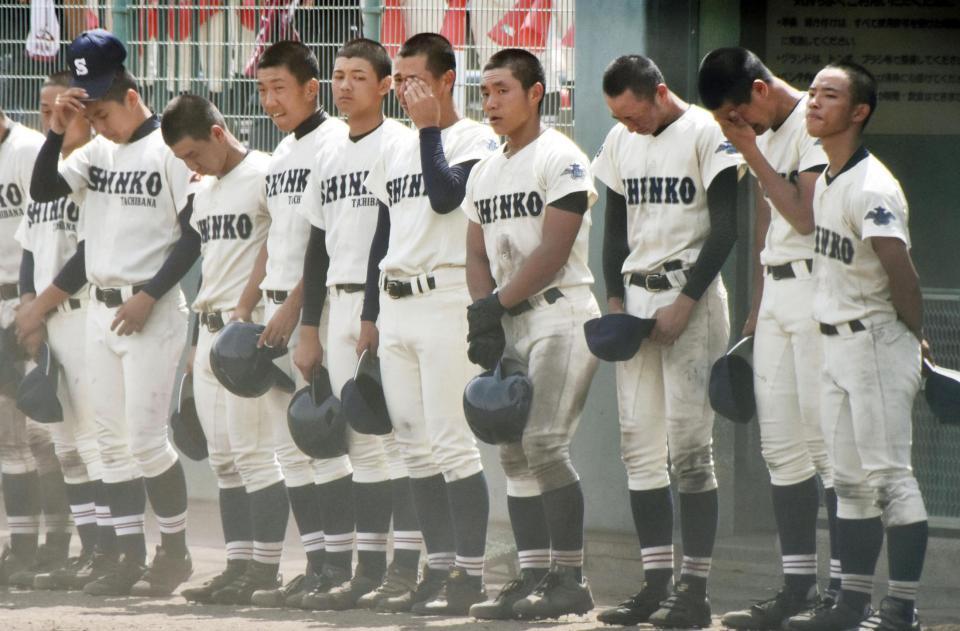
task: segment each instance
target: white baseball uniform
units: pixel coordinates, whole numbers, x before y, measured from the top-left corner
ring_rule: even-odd
[[[244,487],[249,494],[280,482],[283,477],[276,459],[274,431],[284,420],[272,416],[264,398],[251,399],[234,396],[221,385],[210,366],[210,350],[237,305],[268,231],[270,223],[263,183],[269,159],[264,152],[252,151],[223,178],[205,177],[195,188],[191,226],[200,234],[202,262],[202,283],[192,307],[201,317],[193,368],[194,393],[198,415],[207,440],[210,465],[217,476],[219,488]]]
[[[630,315],[651,319],[659,308],[672,304],[687,281],[685,271],[693,265],[711,229],[706,191],[717,174],[730,167],[741,167],[741,157],[724,137],[710,113],[692,104],[680,117],[656,135],[631,134],[623,124],[613,126],[592,165],[595,176],[615,192],[625,197],[627,209],[627,235],[630,252],[622,267],[626,285],[625,308]],[[708,400],[709,375],[713,362],[723,353],[729,338],[729,320],[725,288],[719,274],[695,305],[686,328],[671,347],[644,341],[634,359],[617,363],[617,374],[622,456],[627,469],[629,489],[636,492],[669,486],[668,457],[682,493],[697,493],[716,489],[712,452],[713,413]],[[657,292],[631,283],[633,274],[666,274],[672,288]]]
[[[132,297],[134,290],[154,278],[180,236],[178,213],[187,202],[191,173],[163,142],[158,123],[146,122],[127,144],[115,144],[100,135],[73,153],[58,168],[73,191],[85,190],[84,223],[86,273],[91,286],[91,300],[87,309],[86,358],[92,404],[97,423],[104,482],[117,483],[141,477],[156,477],[170,468],[178,458],[167,436],[169,406],[186,330],[186,318],[183,295],[175,286],[157,301],[141,332],[128,336],[117,336],[110,328],[117,311],[95,297],[95,289],[118,289],[123,300]]]
[[[567,262],[542,292],[528,299],[526,311],[502,318],[506,339],[504,358],[520,361],[533,384],[533,398],[522,441],[500,446],[500,457],[507,479],[508,494],[515,497],[530,497],[570,485],[580,479],[570,463],[569,446],[578,425],[598,360],[588,351],[582,328],[584,321],[600,316],[599,308],[590,287],[595,280],[588,266],[588,247],[591,218],[589,208],[597,199],[587,156],[571,140],[556,130],[546,129],[533,141],[509,157],[501,150],[480,161],[470,173],[463,208],[469,220],[481,225],[492,277],[498,288],[504,288],[542,242],[546,207],[572,193],[587,192],[588,206]]]
[[[346,381],[354,376],[358,362],[356,347],[360,332],[360,323],[370,246],[376,228],[379,206],[376,198],[363,186],[371,164],[377,161],[383,150],[408,133],[408,129],[393,119],[386,119],[378,128],[355,141],[346,136],[339,137],[317,156],[300,212],[314,226],[325,231],[325,243],[329,259],[327,278],[329,322],[326,335],[322,340],[333,392],[339,393]],[[354,470],[354,481],[364,483],[379,482],[389,478],[407,477],[406,467],[392,434],[381,437],[357,433],[348,427],[349,456]]]
[[[811,314],[815,285],[812,269],[813,235],[800,235],[779,212],[770,198],[765,197],[770,209],[770,224],[760,259],[764,267],[764,287],[754,338],[753,365],[757,412],[761,433],[761,448],[774,485],[787,486],[801,483],[818,472],[825,487],[832,487],[832,471],[820,427],[819,410],[819,383],[822,360],[820,335]],[[803,96],[780,127],[768,130],[757,139],[758,148],[774,169],[785,179],[795,181],[800,173],[824,167],[827,160],[820,143],[806,132],[805,117],[807,96]]]
[[[314,129],[298,138],[296,133],[289,134],[280,142],[270,159],[265,180],[266,202],[271,221],[267,238],[268,258],[266,266],[266,276],[260,286],[265,293],[265,321],[269,322],[283,303],[287,294],[301,281],[303,262],[310,231],[310,224],[299,212],[316,157],[325,153],[331,144],[348,135],[348,126],[338,119],[329,117]],[[295,487],[315,482],[321,484],[342,478],[353,471],[348,457],[312,460],[300,451],[293,442],[286,422],[281,422],[277,442],[277,454],[288,486]],[[300,331],[296,328],[288,343],[289,352],[275,362],[295,380],[299,388],[306,383],[292,361]],[[274,418],[284,420],[291,396],[274,388],[264,396]],[[321,322],[321,340],[324,336],[326,322]]]
[[[879,160],[861,148],[835,177],[829,178],[825,170],[817,181],[813,203],[816,222],[815,241],[817,288],[812,316],[822,325],[824,357],[821,386],[821,421],[834,471],[834,479],[838,500],[838,516],[843,519],[864,519],[883,515],[886,528],[923,521],[928,517],[911,465],[912,405],[920,386],[921,355],[919,341],[898,318],[891,297],[889,278],[872,246],[871,238],[899,238],[909,249],[908,206],[898,181]]]
[[[423,478],[442,473],[447,483],[466,478],[482,471],[479,452],[462,410],[462,392],[468,381],[479,371],[467,359],[466,338],[467,334],[466,309],[470,302],[465,275],[466,218],[457,210],[441,215],[432,210],[424,185],[418,134],[412,130],[399,134],[391,145],[382,147],[381,158],[371,168],[365,183],[366,189],[389,208],[390,232],[387,252],[380,264],[382,288],[379,314],[381,374],[388,411],[411,478]],[[441,131],[441,141],[449,166],[482,159],[497,147],[497,140],[490,128],[466,118]],[[388,282],[410,283],[414,295],[395,299],[385,290]]]

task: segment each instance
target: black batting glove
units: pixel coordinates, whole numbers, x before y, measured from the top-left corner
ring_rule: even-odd
[[[477,364],[488,370],[492,370],[496,365],[502,356],[505,348],[505,336],[503,328],[499,324],[494,328],[474,336],[468,340],[468,357],[472,363]]]
[[[468,325],[468,341],[479,335],[495,329],[499,329],[501,338],[503,334],[501,320],[506,310],[500,302],[496,292],[476,301],[467,307]]]

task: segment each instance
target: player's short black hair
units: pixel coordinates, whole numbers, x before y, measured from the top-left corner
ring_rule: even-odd
[[[863,130],[878,107],[878,85],[875,76],[865,67],[852,61],[843,60],[830,63],[824,68],[835,68],[844,72],[849,79],[851,100],[853,105],[865,104],[869,106],[869,112],[862,125]]]
[[[165,143],[170,146],[180,142],[185,136],[198,140],[209,140],[212,125],[216,125],[224,129],[228,129],[223,115],[215,105],[205,98],[192,94],[182,94],[171,100],[163,111],[161,121],[161,132]]]
[[[398,51],[398,56],[406,58],[421,55],[426,55],[426,67],[435,78],[439,78],[448,71],[456,71],[456,60],[453,47],[447,38],[437,33],[424,32],[415,35],[406,40]]]
[[[391,60],[385,48],[378,42],[365,38],[356,38],[345,43],[338,51],[336,57],[348,58],[360,58],[369,62],[373,68],[379,81],[391,75],[392,67]]]
[[[303,43],[290,40],[284,40],[275,43],[268,47],[262,54],[258,62],[258,68],[266,68],[281,67],[285,68],[297,79],[298,83],[302,85],[313,79],[320,79],[320,69],[318,60],[314,53]]]
[[[698,75],[698,90],[703,106],[710,110],[716,110],[729,100],[735,106],[750,102],[753,81],[760,80],[770,84],[773,80],[773,75],[756,54],[749,50],[741,47],[727,47],[716,49],[708,53],[701,62]]]
[[[610,97],[617,97],[623,94],[628,89],[638,98],[652,99],[656,92],[657,86],[664,83],[664,77],[658,66],[650,59],[641,55],[632,54],[620,56],[610,63],[604,72],[602,80],[603,93]]]
[[[113,81],[108,89],[99,100],[104,101],[112,101],[120,103],[125,103],[126,95],[129,90],[138,91],[138,86],[134,76],[122,66],[115,74]]]
[[[69,88],[71,84],[72,74],[68,69],[50,74],[45,80],[42,87],[58,87]]]
[[[546,81],[544,69],[539,59],[527,50],[516,48],[507,48],[494,53],[484,66],[483,71],[505,68],[509,69],[513,77],[518,80],[525,91],[527,91],[538,83],[546,88]],[[538,104],[538,111],[542,109],[543,97]]]

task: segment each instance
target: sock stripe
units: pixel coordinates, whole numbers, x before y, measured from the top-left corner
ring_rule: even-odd
[[[166,534],[175,534],[183,531],[186,529],[187,517],[187,513],[185,512],[178,515],[167,517],[156,517],[160,532]]]
[[[40,525],[39,516],[8,516],[7,519],[8,528],[11,534],[38,534]]]
[[[333,553],[344,552],[348,552],[353,550],[354,536],[353,532],[335,534],[325,533],[325,545],[327,552]]]
[[[830,558],[830,579],[840,579],[842,575],[841,563],[838,558]]]
[[[93,502],[81,504],[71,504],[70,507],[73,517],[74,523],[79,526],[96,523],[97,521],[96,508]]]
[[[786,574],[802,575],[809,574],[816,574],[817,568],[817,561],[816,554],[808,554],[806,555],[783,555],[782,560],[783,572]]]
[[[420,550],[423,542],[422,533],[419,531],[394,531],[393,542],[394,549]]]
[[[552,550],[551,553],[552,561],[559,565],[577,567],[581,567],[583,563],[583,552],[582,548],[577,550]]]
[[[229,560],[250,560],[253,555],[253,541],[231,541],[226,543],[226,558]]]
[[[431,569],[449,570],[454,564],[456,555],[452,552],[442,552],[440,553],[428,553],[427,558],[427,566]]]
[[[645,570],[668,569],[672,570],[674,563],[674,549],[673,545],[667,545],[663,546],[654,546],[641,549],[642,565]]]
[[[283,542],[261,542],[255,541],[253,544],[253,560],[265,564],[279,564],[282,554]]]
[[[113,526],[117,536],[136,535],[142,535],[144,532],[144,514],[134,515],[116,517],[113,518]]]
[[[459,555],[456,555],[455,560],[455,566],[464,570],[471,576],[482,576],[484,563],[484,557],[467,557]]]
[[[518,551],[519,562],[521,569],[549,569],[551,560],[551,553],[549,549],[534,549],[532,550],[522,550]]]
[[[387,533],[362,533],[358,532],[356,535],[356,549],[359,551],[386,552],[388,537]]]
[[[841,577],[842,590],[859,592],[868,594],[872,594],[872,591],[874,579],[872,575],[863,575],[849,574],[843,573]]]
[[[712,557],[694,557],[684,556],[682,562],[681,571],[681,575],[685,574],[688,575],[703,578],[708,578],[712,562]]]
[[[316,532],[301,534],[301,542],[304,550],[306,553],[320,551],[325,549],[325,535],[323,531],[318,531]]]
[[[909,601],[915,600],[918,592],[919,585],[919,581],[902,581],[890,580],[888,584],[888,591],[887,596]]]

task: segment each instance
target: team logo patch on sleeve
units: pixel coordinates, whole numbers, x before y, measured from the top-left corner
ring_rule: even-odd
[[[730,141],[726,140],[720,143],[715,152],[716,153],[736,154],[739,152]]]
[[[895,215],[881,206],[878,206],[867,213],[865,218],[872,220],[875,225],[880,226],[888,225],[896,219]]]
[[[571,178],[575,180],[582,179],[586,176],[586,172],[583,166],[578,163],[572,163],[566,168],[561,172],[561,175],[570,175]]]
[[[487,139],[480,142],[487,149],[491,151],[496,151],[499,145],[496,140],[492,139]]]

